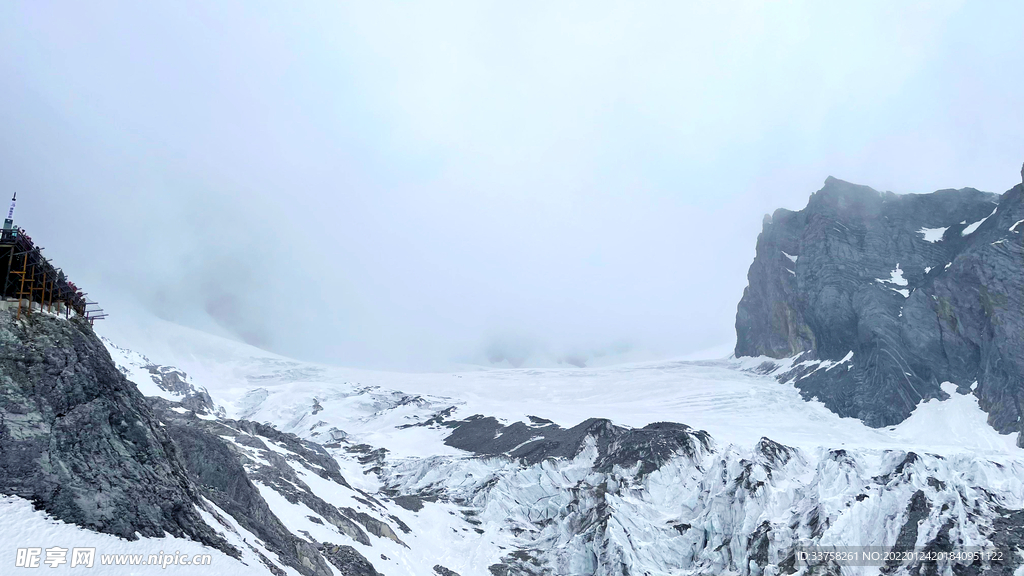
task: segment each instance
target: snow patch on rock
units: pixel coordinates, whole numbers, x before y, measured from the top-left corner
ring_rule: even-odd
[[[967,236],[973,233],[989,218],[997,212],[999,206],[996,206],[993,210],[991,214],[982,219],[967,226],[961,233],[962,236]]]
[[[929,228],[923,227],[916,232],[921,234],[925,242],[934,243],[941,241],[945,233],[949,227],[935,228]]]

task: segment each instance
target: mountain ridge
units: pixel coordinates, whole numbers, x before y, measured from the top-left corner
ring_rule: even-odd
[[[953,381],[961,393],[976,393],[993,427],[1004,433],[1021,431],[1021,404],[1024,399],[1024,353],[1022,304],[1024,257],[1020,222],[1024,217],[1021,184],[999,196],[969,188],[914,195],[895,195],[829,177],[801,211],[778,210],[766,217],[736,317],[736,356],[799,357],[798,366],[780,377],[794,382],[806,399],[818,399],[839,415],[855,417],[876,428],[904,421],[922,400],[945,397],[940,384]],[[845,370],[821,370],[822,362],[836,362],[852,354]]]

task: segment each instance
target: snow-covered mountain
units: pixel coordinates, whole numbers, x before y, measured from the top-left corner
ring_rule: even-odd
[[[1014,554],[1024,528],[1024,455],[1013,438],[989,428],[975,397],[948,389],[949,399],[922,402],[903,424],[875,429],[801,398],[795,386],[775,380],[800,361],[757,359],[641,363],[608,368],[540,370],[484,370],[461,373],[408,374],[353,370],[303,363],[175,325],[162,324],[150,355],[104,340],[115,365],[144,393],[158,425],[180,446],[184,464],[200,495],[196,514],[235,551],[234,557],[185,537],[123,539],[82,530],[30,509],[27,501],[9,495],[0,505],[6,523],[40,535],[40,546],[95,542],[100,554],[212,551],[218,573],[357,574],[761,574],[806,573],[793,556],[797,545],[990,547],[1006,554],[993,573],[1012,573],[1022,560]],[[877,567],[843,567],[843,574],[878,574]],[[980,565],[955,567],[956,574],[981,569]],[[915,569],[890,566],[887,574]],[[142,574],[149,566],[124,571]]]
[[[1024,574],[1024,456],[1015,426],[989,424],[1017,409],[993,404],[1016,378],[1014,334],[1002,321],[1019,317],[994,290],[1020,281],[1019,268],[1006,284],[954,286],[959,279],[981,277],[1021,254],[1004,239],[1018,233],[1019,206],[1007,204],[953,236],[908,217],[854,235],[847,212],[904,210],[912,203],[832,180],[816,201],[826,207],[776,214],[762,233],[748,291],[740,307],[739,358],[657,361],[588,368],[490,369],[471,367],[456,372],[408,373],[359,370],[301,362],[135,311],[100,327],[101,339],[85,320],[38,313],[20,320],[0,309],[0,534],[4,535],[3,573],[35,573],[54,548],[93,547],[106,573],[140,574],[195,571],[180,559],[200,559],[212,573],[368,576],[802,574]],[[892,379],[878,355],[922,344],[912,337],[929,310],[956,318],[941,359],[927,370],[912,361],[904,380],[927,391],[907,405],[905,393],[865,394]],[[858,566],[801,556],[806,549],[836,552],[852,545],[889,553],[950,551],[961,556],[927,562],[915,556]],[[813,286],[864,307],[865,329],[852,335],[841,323],[803,322],[824,310],[806,297]],[[980,215],[996,196],[961,190],[935,200]],[[858,251],[876,243],[876,269],[853,271],[851,262],[825,263],[832,251],[858,262]],[[901,247],[913,255],[888,269],[889,251]],[[953,259],[945,269],[917,265],[938,256]],[[67,562],[45,570],[53,574],[81,572]],[[957,345],[975,342],[978,354],[956,355]],[[939,291],[963,305],[942,308]],[[1001,198],[1020,203],[1021,186]],[[824,229],[826,252],[811,240]],[[969,306],[982,295],[992,308]]]

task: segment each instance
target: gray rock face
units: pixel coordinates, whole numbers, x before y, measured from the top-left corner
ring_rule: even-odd
[[[339,546],[329,543],[322,544],[322,552],[334,567],[344,576],[381,576],[379,572],[374,569],[373,565],[360,554],[353,547],[345,545]]]
[[[1024,398],[1024,230],[1021,184],[1000,196],[971,189],[944,190],[924,195],[895,195],[829,178],[801,212],[780,209],[766,218],[737,315],[737,356],[799,357],[794,369],[781,377],[795,382],[805,398],[816,397],[839,415],[856,417],[875,428],[903,421],[923,398],[946,397],[939,384],[952,381],[963,394],[973,389],[994,428],[1005,433],[1020,430],[1021,403]]]
[[[258,482],[278,492],[292,503],[300,502],[332,524],[341,533],[364,545],[372,545],[367,533],[402,544],[390,527],[366,514],[347,508],[338,508],[319,498],[295,471],[292,464],[298,464],[325,479],[347,488],[352,488],[341,474],[337,462],[319,445],[256,422],[226,419],[216,420],[196,417],[196,411],[180,410],[185,405],[152,396],[148,401],[172,438],[181,448],[187,470],[203,495],[234,518],[240,525],[254,534],[285,564],[307,576],[331,575],[328,561],[347,574],[377,574],[360,570],[371,564],[353,548],[301,539],[291,532],[274,514],[254,483]],[[276,443],[289,451],[291,460],[269,448],[264,440]],[[256,465],[245,452],[250,449],[257,452],[264,463]],[[369,506],[379,505],[371,495],[363,493]],[[274,569],[273,563],[264,561],[268,568]]]
[[[312,545],[299,539],[287,530],[273,513],[248,476],[238,456],[217,434],[234,435],[238,432],[219,423],[181,415],[170,410],[175,404],[159,398],[149,398],[150,402],[167,424],[168,434],[182,447],[187,468],[204,495],[261,539],[269,550],[277,554],[282,561],[308,576],[331,573]]]
[[[37,507],[62,520],[132,540],[141,536],[158,537],[168,533],[178,537],[189,537],[237,557],[239,553],[204,523],[196,509],[200,495],[185,470],[178,447],[161,427],[138,390],[118,371],[107,352],[86,321],[59,319],[36,313],[17,322],[9,311],[0,311],[0,491],[32,500]]]
[[[552,458],[572,459],[582,450],[588,438],[594,438],[599,455],[594,469],[605,473],[617,466],[629,467],[639,465],[638,474],[642,477],[657,469],[669,458],[680,453],[690,455],[709,448],[711,438],[706,432],[678,423],[652,423],[641,429],[633,429],[616,426],[606,419],[589,419],[570,429],[564,429],[547,420],[531,416],[531,425],[520,422],[505,426],[492,417],[477,415],[464,420],[443,423],[454,430],[444,441],[450,446],[484,456],[505,455],[531,465]]]
[[[88,323],[36,314],[17,322],[8,311],[0,311],[0,493],[22,496],[55,517],[87,528],[127,538],[173,536],[188,537],[237,557],[242,555],[201,518],[196,506],[202,506],[223,524],[219,513],[200,499],[205,497],[259,539],[284,564],[307,576],[330,575],[332,564],[345,574],[376,576],[371,564],[354,549],[304,540],[289,531],[273,513],[254,482],[260,482],[279,492],[292,502],[301,502],[358,542],[370,545],[370,535],[402,543],[390,526],[360,511],[336,508],[315,495],[292,468],[295,464],[352,491],[334,459],[320,446],[260,423],[196,417],[215,409],[207,393],[192,386],[178,369],[153,365],[145,366],[160,387],[184,397],[180,403],[158,398],[146,399],[115,365]],[[249,542],[249,546],[273,574],[285,572]],[[245,451],[256,450],[267,464],[255,466]],[[267,447],[264,441],[276,443],[295,463]],[[363,493],[366,506],[381,506],[370,495]]]
[[[207,390],[198,390],[188,382],[185,373],[177,369],[153,364],[150,364],[144,367],[150,372],[152,380],[162,389],[183,396],[181,402],[186,408],[204,414],[212,413],[217,410]]]

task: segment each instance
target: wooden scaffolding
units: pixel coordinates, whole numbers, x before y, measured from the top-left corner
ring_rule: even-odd
[[[24,314],[32,314],[34,304],[42,311],[63,314],[67,317],[76,314],[87,319],[91,323],[107,316],[95,303],[87,300],[86,295],[42,254],[43,248],[36,246],[31,239],[21,228],[15,228],[0,230],[0,270],[3,274],[0,296],[4,300],[17,299],[17,318]]]

